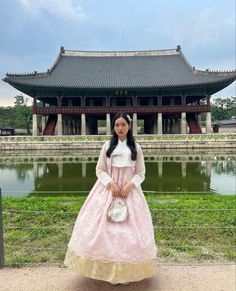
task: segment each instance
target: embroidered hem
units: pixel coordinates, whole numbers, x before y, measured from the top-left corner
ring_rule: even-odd
[[[96,260],[92,258],[78,255],[77,253],[72,250],[68,248],[67,252],[65,257],[64,264],[77,273],[82,276],[88,277],[99,280],[107,281],[111,283],[122,283],[139,281],[156,275],[157,268],[156,264],[156,260],[145,261],[135,262],[120,262],[106,261]]]

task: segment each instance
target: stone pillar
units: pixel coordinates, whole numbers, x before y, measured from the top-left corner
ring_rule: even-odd
[[[206,133],[209,134],[211,133],[211,112],[207,112],[206,115]]]
[[[110,113],[107,113],[106,116],[106,135],[111,135],[111,122]]]
[[[34,179],[38,178],[38,163],[34,161],[33,164],[33,173]]]
[[[58,177],[61,178],[63,177],[63,163],[61,162],[59,162],[57,163],[58,167]]]
[[[81,135],[86,135],[86,117],[84,113],[82,113],[81,116]]]
[[[186,116],[186,112],[182,112],[181,115],[181,134],[186,134],[187,132]]]
[[[158,128],[157,132],[158,134],[162,134],[163,133],[162,130],[162,113],[158,113]]]
[[[46,116],[43,115],[41,120],[42,130],[42,136],[46,125]]]
[[[63,135],[63,131],[62,120],[62,114],[58,114],[57,117],[58,130],[57,133],[59,135]]]
[[[210,161],[206,161],[206,173],[207,177],[211,177],[212,166],[212,162]]]
[[[186,171],[187,165],[186,161],[181,161],[181,169],[182,177],[184,177],[185,179],[186,175]]]
[[[37,136],[38,134],[38,125],[37,114],[33,114],[32,130],[33,136]]]
[[[132,132],[133,130],[133,135],[137,135],[137,113],[133,113],[133,125]]]
[[[86,177],[87,163],[86,162],[82,162],[82,177],[85,178]]]
[[[43,175],[46,175],[47,173],[47,164],[45,163],[43,163]]]
[[[158,161],[158,176],[161,177],[163,176],[163,161]]]

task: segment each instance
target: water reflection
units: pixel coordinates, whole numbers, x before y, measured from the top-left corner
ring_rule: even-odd
[[[17,152],[6,155],[0,155],[0,186],[3,191],[3,195],[32,195],[32,192],[65,191],[82,191],[86,192],[90,190],[96,180],[95,171],[96,162],[98,157],[99,150],[92,152],[79,152],[62,153],[55,151],[48,153],[45,158],[44,152],[28,153]],[[211,153],[202,151],[169,151],[144,151],[146,168],[146,179],[142,185],[143,190],[162,192],[207,192],[223,194],[236,194],[235,184],[236,178],[236,168],[235,153],[233,150],[217,153],[212,150]]]

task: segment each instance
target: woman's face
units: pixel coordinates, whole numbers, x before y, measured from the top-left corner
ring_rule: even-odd
[[[114,129],[120,140],[124,140],[125,139],[129,129],[130,129],[130,126],[124,118],[120,117],[121,118],[116,119],[114,126]]]

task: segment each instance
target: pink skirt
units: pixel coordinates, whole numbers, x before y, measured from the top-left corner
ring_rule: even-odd
[[[107,211],[112,199],[112,194],[108,187],[106,187],[98,180],[97,180],[81,209],[76,220],[65,257],[64,264],[81,275],[84,276],[113,283],[121,283],[138,281],[156,275],[156,255],[157,251],[155,243],[153,227],[151,215],[141,187],[133,187],[128,196],[126,201],[128,206],[129,215],[126,221],[121,223],[111,222],[107,219]],[[118,185],[121,188],[130,180],[134,173],[134,167],[112,167],[112,178]]]

